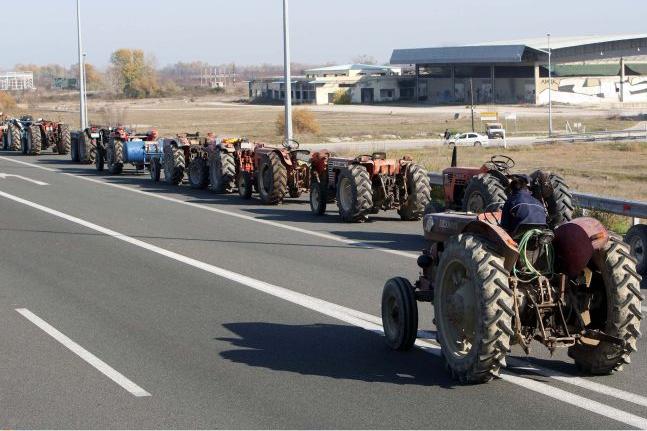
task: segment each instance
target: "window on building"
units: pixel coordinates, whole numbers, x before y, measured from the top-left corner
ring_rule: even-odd
[[[414,97],[414,88],[401,88],[400,91],[400,98],[406,100],[413,99]]]
[[[301,99],[301,91],[296,91],[295,96],[296,99],[299,100]]]
[[[344,83],[340,83],[339,86],[341,88],[349,88],[353,87],[353,84]]]
[[[280,99],[284,99],[285,97],[285,91],[280,91]]]
[[[308,100],[308,91],[304,91],[302,92],[303,100]]]
[[[392,99],[394,96],[394,89],[381,89],[380,92],[380,98],[385,99],[383,98],[387,98]]]
[[[316,100],[316,92],[314,91],[309,91],[309,96],[307,97],[311,100]]]

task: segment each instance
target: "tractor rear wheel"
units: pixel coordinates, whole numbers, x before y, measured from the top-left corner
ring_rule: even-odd
[[[371,179],[366,168],[360,165],[352,165],[340,172],[337,187],[337,203],[340,216],[344,222],[362,222],[367,219],[367,215],[373,208],[373,195]]]
[[[234,156],[226,151],[217,148],[209,161],[209,175],[212,189],[217,193],[229,193],[234,189],[236,178],[236,168]]]
[[[425,212],[425,207],[429,204],[431,197],[431,188],[427,171],[419,165],[415,164],[411,164],[406,171],[406,175],[405,179],[408,192],[407,200],[401,206],[398,212],[402,220],[409,221],[420,220]]]
[[[180,185],[184,177],[185,163],[184,150],[175,146],[171,146],[170,148],[165,149],[163,158],[164,170],[164,181],[169,184],[174,185]]]
[[[108,167],[108,172],[113,175],[117,175],[122,173],[123,169],[123,141],[116,139],[111,139],[107,147],[106,152],[106,160]]]
[[[196,156],[191,160],[189,164],[188,175],[189,183],[192,188],[201,189],[208,187],[209,183],[209,171],[206,160],[200,156]]]
[[[505,366],[505,358],[510,349],[510,340],[513,335],[512,327],[513,309],[513,293],[508,284],[509,273],[504,268],[504,259],[493,251],[494,247],[481,237],[469,234],[462,234],[447,241],[439,262],[435,280],[434,301],[434,312],[437,329],[437,339],[441,347],[442,354],[453,377],[463,383],[484,383],[497,376],[501,367]]]
[[[479,174],[471,178],[465,190],[462,205],[463,211],[467,211],[475,213],[492,212],[500,210],[503,206],[507,198],[505,191],[505,187],[497,177],[488,173]]]
[[[155,182],[159,182],[161,177],[161,163],[158,157],[154,157],[151,159],[150,166],[150,176],[151,180]]]
[[[603,295],[598,307],[590,309],[591,321],[587,329],[600,330],[609,335],[624,340],[626,344],[624,348],[608,341],[597,341],[580,338],[574,346],[569,348],[568,354],[582,371],[592,374],[609,374],[622,369],[623,365],[630,362],[630,354],[636,351],[637,340],[641,337],[640,322],[642,318],[641,303],[644,299],[640,291],[640,278],[636,271],[636,261],[630,254],[629,246],[616,236],[612,235],[606,247],[595,254],[593,260],[596,270],[592,284],[593,289],[599,288]]]
[[[637,273],[644,276],[647,275],[647,225],[638,224],[629,229],[625,237],[625,241],[630,247],[632,255],[637,259]]]
[[[552,194],[546,201],[548,216],[548,223],[551,228],[554,228],[559,225],[572,219],[574,210],[573,197],[568,185],[562,177],[556,174],[549,174],[549,180],[553,190]]]
[[[413,346],[417,337],[418,323],[418,309],[413,287],[407,279],[400,277],[389,279],[384,287],[382,297],[381,310],[382,320],[386,342],[389,347],[395,350],[410,350]]]
[[[252,195],[253,189],[253,182],[252,177],[250,172],[242,171],[238,178],[238,184],[237,184],[239,196],[245,199],[250,199]]]
[[[27,150],[27,154],[36,155],[41,154],[42,144],[42,139],[40,126],[34,125],[29,127],[28,132],[28,140],[29,144]]]
[[[321,215],[325,214],[326,210],[327,202],[328,198],[327,197],[328,192],[327,187],[327,182],[321,182],[318,176],[313,174],[311,177],[310,186],[310,196],[309,200],[312,213],[316,215]]]
[[[10,124],[8,127],[8,147],[9,151],[19,151],[21,147],[21,133],[18,127],[14,125]]]
[[[257,177],[258,185],[258,193],[263,204],[270,205],[276,205],[281,203],[287,193],[287,170],[279,155],[274,152],[270,152],[267,156],[262,159]]]
[[[58,154],[62,155],[66,155],[70,152],[71,144],[71,134],[69,128],[69,126],[65,124],[60,124],[60,133],[59,140],[57,144],[57,150]]]

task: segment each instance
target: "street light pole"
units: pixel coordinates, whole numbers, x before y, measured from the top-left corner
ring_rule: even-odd
[[[85,73],[81,33],[81,21],[80,0],[77,0],[77,25],[78,49],[79,71],[79,79],[80,101],[80,129],[83,130],[87,127],[86,117],[85,96]]]
[[[547,41],[548,47],[547,45],[548,55],[548,68],[549,86],[548,97],[549,119],[549,123],[548,128],[549,136],[552,136],[553,132],[552,111],[552,77],[551,56],[550,37],[550,33],[547,33]]]
[[[86,127],[88,127],[91,122],[90,121],[88,113],[87,100],[87,95],[85,89],[85,87],[87,84],[86,66],[87,62],[86,61],[87,53],[83,53],[83,75],[84,89],[83,93],[85,121],[86,121]]]
[[[291,81],[290,58],[289,33],[289,25],[288,0],[283,0],[283,31],[284,53],[284,80],[285,119],[285,142],[289,144],[292,139],[292,114]]]

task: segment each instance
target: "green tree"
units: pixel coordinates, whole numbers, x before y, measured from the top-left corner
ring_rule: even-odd
[[[143,51],[138,49],[128,49],[122,48],[112,53],[110,61],[112,66],[112,70],[118,92],[126,97],[139,98],[155,96],[159,93],[159,86],[156,73],[152,59],[146,57]]]

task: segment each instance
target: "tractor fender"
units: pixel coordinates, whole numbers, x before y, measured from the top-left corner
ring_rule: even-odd
[[[280,158],[286,166],[292,166],[293,164],[289,153],[279,150],[281,149],[276,149],[272,151],[275,152]]]
[[[553,243],[559,265],[558,269],[563,271],[572,278],[579,275],[589,262],[596,252],[603,250],[609,240],[609,233],[599,220],[588,217],[580,217],[563,224],[555,229],[555,236]]]
[[[494,250],[504,258],[504,266],[508,273],[512,271],[519,257],[519,252],[517,243],[512,238],[504,229],[497,225],[485,221],[475,220],[466,225],[462,233],[470,233],[484,238],[494,245]]]

